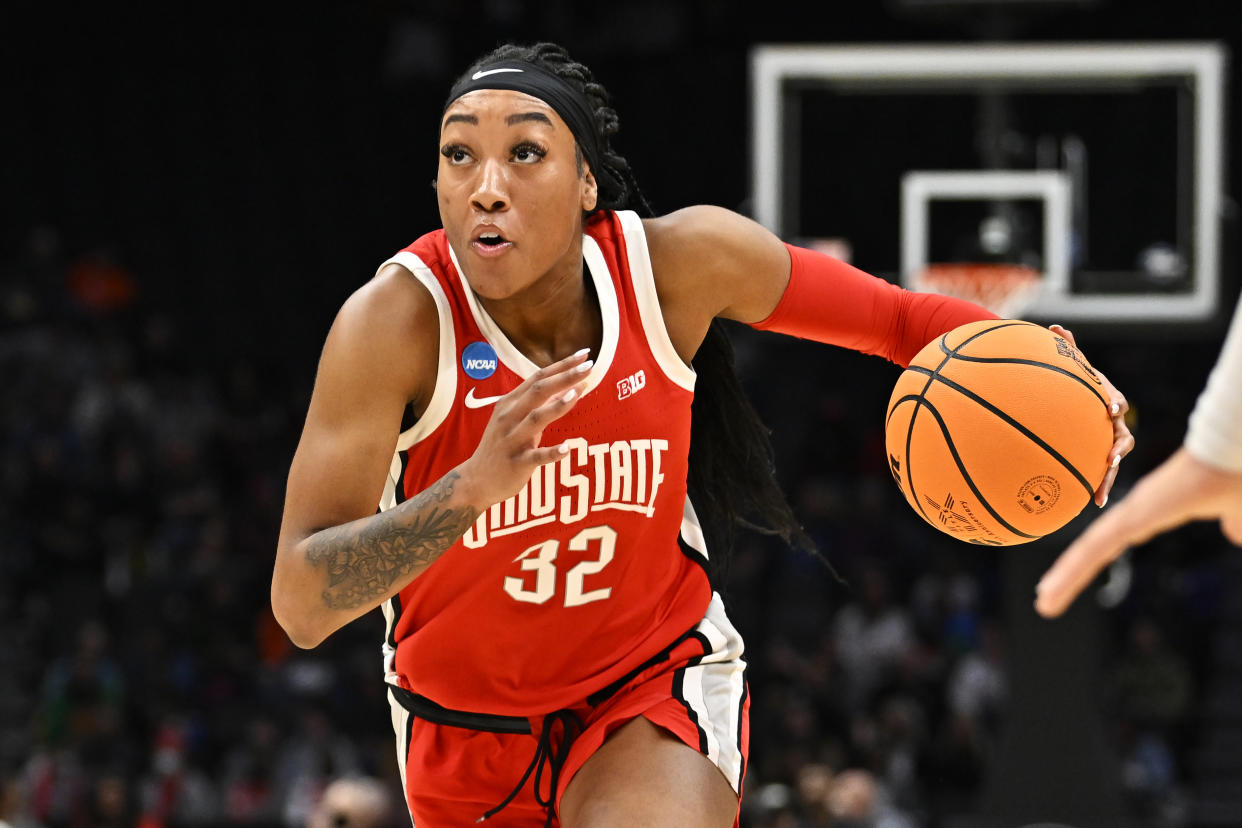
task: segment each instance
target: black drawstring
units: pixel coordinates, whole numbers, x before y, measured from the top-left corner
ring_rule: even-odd
[[[521,791],[533,772],[535,776],[534,785],[536,802],[548,810],[545,828],[551,828],[554,816],[554,807],[560,772],[568,755],[572,743],[582,731],[582,723],[572,711],[560,710],[546,716],[543,721],[535,755],[517,785],[501,803],[486,812],[474,822],[479,823],[488,819],[505,808]],[[553,724],[560,721],[563,737],[554,752],[551,746]],[[541,793],[541,784],[545,763],[549,770],[549,795],[545,798]]]

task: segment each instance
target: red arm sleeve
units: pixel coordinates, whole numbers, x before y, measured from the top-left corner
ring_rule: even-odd
[[[971,302],[941,295],[909,291],[887,281],[864,272],[830,256],[787,244],[792,260],[790,280],[776,308],[767,318],[751,325],[755,329],[787,334],[880,356],[904,367],[929,342],[938,336],[968,322],[997,318],[995,314]]]

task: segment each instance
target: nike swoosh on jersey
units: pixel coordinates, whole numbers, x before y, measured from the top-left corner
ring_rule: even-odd
[[[463,400],[467,408],[475,409],[485,407],[498,401],[504,395],[481,397],[476,397],[475,392],[476,388],[471,387]]]
[[[490,70],[476,72],[471,77],[472,80],[477,80],[490,75],[500,73],[508,73],[512,72],[521,73],[525,70],[517,68],[499,68]]]

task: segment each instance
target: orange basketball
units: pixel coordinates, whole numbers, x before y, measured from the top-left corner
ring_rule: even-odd
[[[1012,545],[1032,541],[1059,529],[1081,512],[1106,474],[1113,433],[1107,398],[1099,376],[1073,344],[1044,327],[1015,320],[988,320],[966,324],[936,339],[918,353],[896,383],[886,416],[886,442],[892,475],[915,511],[934,527],[966,542],[990,545]]]

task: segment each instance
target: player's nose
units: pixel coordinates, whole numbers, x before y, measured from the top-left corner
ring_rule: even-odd
[[[471,199],[476,208],[485,212],[493,212],[507,208],[508,204],[507,187],[507,179],[505,165],[499,160],[488,160],[480,164],[479,172]]]

